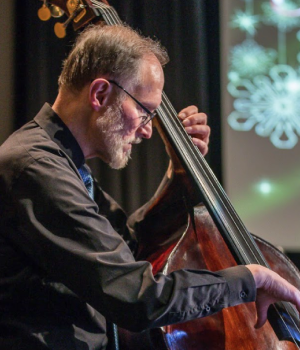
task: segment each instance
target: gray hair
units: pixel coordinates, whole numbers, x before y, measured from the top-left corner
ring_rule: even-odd
[[[145,56],[154,54],[163,67],[169,60],[168,54],[165,49],[158,41],[144,37],[132,29],[124,25],[104,26],[96,25],[90,26],[79,35],[70,53],[64,62],[63,69],[58,81],[60,87],[66,87],[70,89],[79,91],[88,83],[94,79],[102,75],[108,75],[110,78],[118,80],[119,83],[129,81],[134,84],[138,82],[138,78],[140,63]]]

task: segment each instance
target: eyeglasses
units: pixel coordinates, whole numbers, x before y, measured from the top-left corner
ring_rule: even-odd
[[[149,122],[156,116],[156,112],[150,112],[148,108],[147,108],[139,101],[133,96],[124,88],[115,81],[113,80],[107,80],[111,83],[115,85],[119,88],[121,89],[137,103],[147,114],[146,116],[142,116],[141,118],[142,120],[140,124],[140,126],[144,126]]]

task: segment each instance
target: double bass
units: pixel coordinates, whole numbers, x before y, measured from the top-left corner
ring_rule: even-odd
[[[157,110],[158,116],[155,124],[164,142],[174,168],[172,181],[162,187],[149,207],[145,219],[163,213],[154,235],[141,234],[137,259],[146,259],[152,263],[154,273],[161,272],[167,274],[177,269],[186,268],[205,269],[216,271],[240,264],[258,264],[272,269],[300,289],[300,273],[287,257],[269,243],[250,234],[234,209],[223,189],[202,155],[186,133],[169,99],[163,91],[161,104]],[[300,340],[299,317],[294,307],[287,302],[280,302],[270,306],[268,313],[268,322],[260,329],[254,329],[256,311],[254,303],[245,304],[225,309],[215,315],[179,324],[171,325],[138,334],[119,329],[120,344],[115,346],[123,350],[132,349],[159,350],[196,349],[200,350],[277,349],[285,349],[289,350],[300,349]],[[68,19],[64,24],[56,24],[56,35],[63,38],[67,24],[72,23],[75,30],[84,27],[87,23],[103,21],[109,26],[122,23],[116,12],[106,1],[88,0],[54,0],[49,2],[67,13]],[[163,216],[164,209],[178,197],[186,202],[186,215],[171,219]],[[204,204],[195,205],[200,202]]]

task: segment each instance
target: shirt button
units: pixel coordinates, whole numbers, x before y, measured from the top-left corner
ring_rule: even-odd
[[[241,291],[240,293],[240,297],[241,299],[245,299],[247,297],[247,293],[245,291]]]

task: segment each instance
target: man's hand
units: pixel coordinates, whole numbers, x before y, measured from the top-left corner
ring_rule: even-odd
[[[198,108],[195,106],[190,106],[181,110],[178,116],[183,122],[186,132],[191,136],[194,143],[199,149],[202,154],[206,155],[208,151],[208,147],[210,131],[210,128],[207,124],[207,118],[206,114],[202,113],[198,113]]]
[[[254,278],[256,284],[257,290],[256,304],[257,314],[257,321],[255,327],[258,328],[262,327],[265,323],[267,319],[267,311],[270,305],[276,302],[280,301],[284,301],[289,302],[295,305],[299,313],[300,311],[300,291],[276,273],[262,266],[253,264],[254,265],[245,265],[251,272]]]

